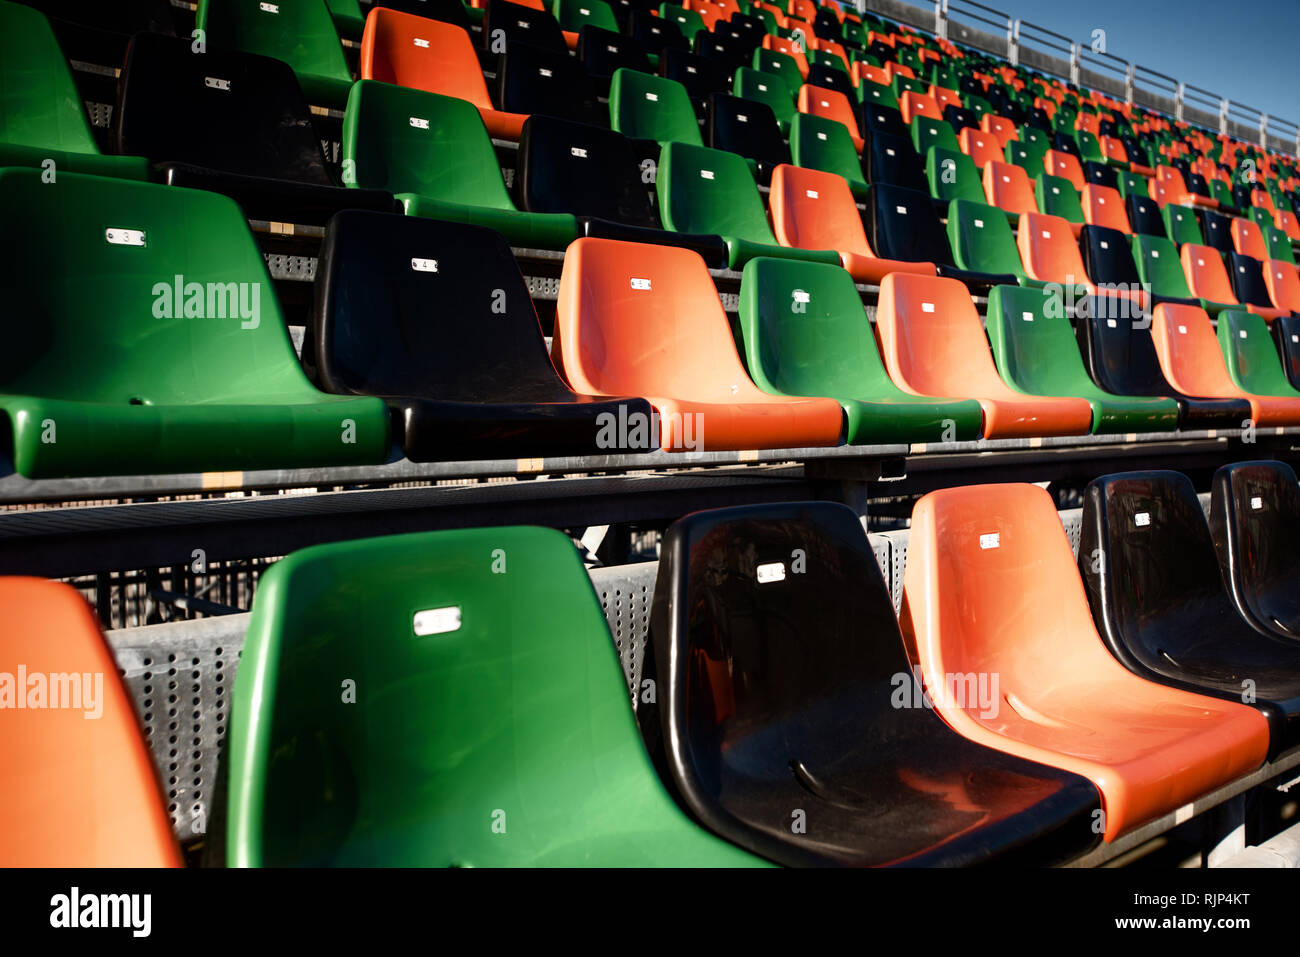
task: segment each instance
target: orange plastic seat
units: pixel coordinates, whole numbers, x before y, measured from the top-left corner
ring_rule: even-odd
[[[1096,630],[1072,550],[1049,492],[1030,484],[956,486],[924,495],[913,508],[900,626],[938,712],[950,726],[969,739],[1004,752],[1085,775],[1103,794],[1104,840],[1109,841],[1261,766],[1268,751],[1268,721],[1254,708],[1157,684],[1129,672],[1108,650]],[[995,703],[963,692],[968,685],[950,677],[972,675],[997,679]]]
[[[996,137],[990,133],[969,127],[963,127],[958,136],[959,144],[962,151],[970,156],[976,167],[983,170],[989,162],[1002,162],[1003,152]]]
[[[960,109],[963,105],[960,93],[956,90],[933,83],[927,93],[937,104],[941,114],[949,105]]]
[[[1246,399],[1250,402],[1254,424],[1261,426],[1280,426],[1300,424],[1300,397],[1256,395],[1242,390],[1230,377],[1215,331],[1206,312],[1198,306],[1162,302],[1154,308],[1151,331],[1160,365],[1169,384],[1183,394],[1202,397]]]
[[[1280,260],[1271,260],[1264,261],[1263,270],[1266,286],[1271,300],[1278,308],[1300,315],[1300,272],[1293,264]]]
[[[895,77],[900,75],[910,79],[915,79],[915,74],[911,67],[891,60],[884,63],[884,68],[889,78],[891,86]]]
[[[1185,242],[1180,251],[1180,260],[1190,291],[1193,296],[1213,304],[1212,312],[1223,306],[1243,308],[1270,321],[1286,314],[1286,310],[1257,306],[1253,304],[1241,304],[1234,293],[1228,274],[1219,253],[1211,247]]]
[[[526,115],[499,111],[492,104],[472,42],[466,31],[455,25],[377,6],[372,8],[365,21],[359,64],[360,79],[371,79],[468,100],[479,110],[486,128],[493,137],[518,141]]]
[[[798,66],[802,78],[807,79],[809,69],[806,55],[802,47],[791,40],[775,36],[771,34],[765,34],[761,42],[762,48],[781,52],[794,58]]]
[[[799,112],[838,122],[846,127],[857,152],[861,153],[865,142],[860,134],[853,108],[848,99],[842,92],[805,84],[800,87],[797,100],[797,108]]]
[[[847,53],[842,45],[833,41],[819,38],[814,36],[809,39],[809,44],[813,50],[829,54],[838,57],[842,64],[845,72],[849,72],[849,61]]]
[[[1044,172],[1050,175],[1064,178],[1068,180],[1076,191],[1081,192],[1086,183],[1078,158],[1066,152],[1055,150],[1047,150],[1043,158]]]
[[[1162,191],[1169,197],[1166,201],[1187,205],[1194,205],[1211,208],[1218,208],[1218,200],[1194,193],[1188,189],[1182,174],[1177,168],[1163,164],[1156,166],[1155,175],[1155,180],[1166,188]]]
[[[1300,219],[1291,211],[1280,210],[1275,213],[1275,224],[1277,228],[1282,230],[1293,243],[1300,242]]]
[[[852,76],[854,87],[860,86],[865,81],[884,86],[890,86],[890,75],[882,68],[872,66],[862,61],[854,61],[852,68]]]
[[[810,23],[815,19],[817,10],[816,4],[810,0],[789,0],[787,7],[787,13],[798,18]]]
[[[1085,131],[1097,136],[1100,132],[1100,122],[1098,116],[1093,113],[1082,112],[1077,115],[1074,126],[1077,131]]]
[[[1251,195],[1251,206],[1264,209],[1273,214],[1276,215],[1277,210],[1271,194],[1267,190],[1259,189],[1253,189]]]
[[[899,112],[904,123],[910,125],[913,119],[919,116],[923,116],[934,120],[943,120],[943,115],[938,105],[932,97],[911,91],[906,91],[898,96]]]
[[[986,198],[990,204],[1017,216],[1027,213],[1038,213],[1038,208],[1034,191],[1026,171],[1020,166],[995,160],[985,165],[983,173],[983,185]]]
[[[1019,140],[1019,131],[1015,124],[1009,119],[993,113],[985,113],[981,118],[981,129],[996,136],[999,142],[1000,148],[1005,151],[1006,143]]]
[[[36,578],[0,577],[0,695],[7,699],[0,717],[0,867],[170,867],[182,865],[161,788],[132,703],[93,611],[72,586]]]
[[[1122,198],[1116,189],[1092,183],[1086,183],[1081,194],[1081,202],[1086,224],[1114,229],[1131,236],[1132,231]]]
[[[904,262],[877,257],[871,249],[863,227],[861,216],[846,180],[837,174],[783,164],[773,170],[769,199],[774,234],[782,245],[806,249],[831,249],[839,253],[843,267],[859,282],[878,284],[889,272],[900,271],[936,276],[936,267],[930,263]]]
[[[1017,245],[1026,273],[1031,279],[1071,287],[1082,285],[1092,294],[1104,292],[1088,275],[1069,223],[1061,217],[1038,213],[1030,213],[1020,216],[1017,233]],[[1122,296],[1131,300],[1140,307],[1144,305],[1145,298],[1140,291],[1107,289],[1105,293],[1111,297]]]
[[[1090,404],[1085,399],[1033,396],[1013,390],[998,375],[979,315],[965,285],[956,279],[895,272],[883,277],[876,316],[882,355],[891,378],[903,390],[923,396],[977,399],[983,410],[983,436],[987,438],[1086,434],[1091,429],[1092,413]]]
[[[1264,237],[1257,223],[1252,220],[1240,217],[1233,217],[1231,224],[1231,235],[1233,244],[1237,253],[1263,261],[1269,259],[1267,246]]]
[[[737,353],[728,320],[703,259],[691,250],[583,237],[571,244],[566,252],[557,303],[553,349],[572,388],[593,395],[645,396],[658,412],[660,444],[664,450],[734,450],[831,446],[840,443],[843,409],[835,399],[775,396],[762,391],[750,380]]]

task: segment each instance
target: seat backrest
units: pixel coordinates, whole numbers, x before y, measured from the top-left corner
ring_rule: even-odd
[[[1145,195],[1134,191],[1128,195],[1125,202],[1129,220],[1133,232],[1163,238],[1167,236],[1165,224],[1157,203]]]
[[[582,237],[568,247],[556,310],[556,335],[565,376],[576,391],[594,394],[688,397],[694,400],[742,401],[759,392],[745,373],[711,276],[699,254],[675,247],[645,245]]]
[[[1000,162],[1003,156],[1001,147],[998,140],[991,134],[974,128],[968,125],[960,128],[959,143],[962,150],[970,156],[976,168],[981,170],[990,162]]]
[[[498,101],[503,111],[525,114],[540,114],[587,123],[605,123],[607,116],[604,107],[598,104],[596,90],[581,65],[565,48],[559,52],[520,41],[508,45],[506,53],[499,58],[497,83]],[[503,6],[519,6],[509,0],[495,0]]]
[[[838,122],[803,113],[796,113],[792,121],[789,141],[795,165],[837,174],[854,183],[865,185],[865,179],[857,152],[846,128]]]
[[[1037,203],[1026,171],[1017,165],[994,161],[985,166],[983,174],[983,186],[985,196],[989,203],[1005,211],[1018,214],[1038,211]]]
[[[1169,238],[1178,246],[1188,243],[1203,244],[1204,239],[1193,208],[1174,204],[1165,204],[1162,209],[1162,213]]]
[[[1072,328],[1059,295],[1027,287],[1000,285],[990,291],[985,327],[998,370],[1004,380],[1018,390],[1035,395],[1085,394],[1090,384],[1082,362]]]
[[[1082,190],[1085,183],[1079,159],[1069,153],[1056,149],[1046,151],[1044,155],[1044,172],[1049,175],[1063,178],[1069,181],[1076,191]]]
[[[868,193],[866,219],[868,242],[878,257],[902,261],[952,265],[952,254],[944,229],[927,193],[885,184],[873,183]]]
[[[589,25],[614,32],[619,32],[619,25],[609,4],[601,0],[554,0],[554,14],[562,29],[577,33],[585,26]]]
[[[181,860],[158,777],[131,699],[93,611],[77,591],[67,584],[28,577],[0,577],[0,661],[9,685],[0,741],[0,772],[6,783],[0,818],[0,865],[9,868],[52,867],[71,868],[180,866]],[[192,807],[177,809],[188,818]],[[38,180],[33,192],[45,192]]]
[[[319,75],[350,83],[351,77],[336,28],[325,0],[282,0],[276,3],[266,3],[259,0],[199,0],[195,26],[203,31],[209,49],[235,49],[283,60],[299,75]]]
[[[1198,210],[1198,214],[1204,226],[1205,244],[1218,251],[1225,253],[1234,251],[1234,243],[1232,229],[1232,218],[1215,210],[1202,208]]]
[[[1121,292],[1138,292],[1141,282],[1131,251],[1128,236],[1118,230],[1097,226],[1085,226],[1081,232],[1079,243],[1086,272],[1096,285],[1109,287],[1118,286]]]
[[[1252,220],[1240,217],[1233,217],[1230,227],[1233,247],[1235,252],[1263,261],[1268,258],[1268,252],[1264,237],[1258,224]]]
[[[778,50],[773,50],[764,46],[755,49],[751,63],[754,69],[780,77],[785,82],[793,97],[804,81],[804,76],[796,59]]]
[[[491,50],[494,37],[505,42],[505,54],[510,57],[516,44],[525,44],[568,56],[569,51],[559,24],[547,10],[535,9],[510,0],[488,0],[483,18],[483,34],[487,41],[486,46]],[[468,21],[461,27],[468,32],[469,26]]]
[[[631,15],[631,24],[630,35],[648,54],[661,55],[666,48],[688,50],[690,45],[675,22],[656,16],[645,10],[634,10]]]
[[[1068,222],[1060,217],[1037,213],[1024,213],[1019,218],[1017,234],[1017,247],[1026,270],[1030,277],[1043,281],[1072,285],[1084,285],[1088,277]]]
[[[946,201],[961,199],[982,203],[985,197],[981,185],[980,174],[970,156],[959,151],[933,146],[926,153],[926,171],[930,195],[936,199]]]
[[[767,74],[749,67],[741,67],[734,72],[732,88],[734,95],[767,105],[779,121],[788,122],[792,120],[795,110],[793,95],[782,79],[778,76]]]
[[[178,162],[210,167],[237,174],[283,179],[323,186],[334,186],[311,122],[311,112],[290,67],[277,59],[230,50],[193,54],[190,40],[143,33],[132,38],[120,79],[120,92],[113,118],[113,141],[117,152],[145,156],[154,162]],[[176,122],[176,117],[195,117],[195,122]]]
[[[909,139],[880,132],[872,132],[864,151],[865,167],[868,183],[894,186],[929,194],[924,165]]]
[[[1088,299],[1087,314],[1079,317],[1077,333],[1085,365],[1094,381],[1105,391],[1119,395],[1155,396],[1171,395],[1175,392],[1164,376],[1146,318],[1136,319],[1119,307],[1127,300],[1115,300],[1108,302],[1100,297]]]
[[[1243,310],[1223,310],[1217,318],[1216,331],[1219,348],[1231,378],[1243,390],[1254,395],[1297,397],[1296,389],[1291,385],[1284,370],[1266,320],[1262,317]]]
[[[893,381],[910,392],[930,396],[981,397],[992,385],[1000,395],[1005,390],[994,365],[981,321],[966,287],[955,279],[894,272],[883,277],[877,312],[877,326],[883,359]]]
[[[342,131],[342,160],[346,164],[351,160],[356,186],[383,189],[396,193],[413,193],[467,205],[509,210],[515,209],[505,186],[491,141],[477,109],[462,99],[365,79],[355,84],[350,93]]]
[[[798,89],[797,106],[800,112],[807,113],[842,123],[848,130],[851,136],[855,138],[860,135],[853,109],[847,98],[840,92],[805,83]]]
[[[1173,386],[1185,395],[1213,397],[1241,397],[1241,391],[1232,381],[1225,366],[1225,362],[1208,315],[1198,306],[1168,303],[1160,303],[1153,310],[1151,334],[1165,377]]]
[[[374,80],[464,99],[481,109],[493,109],[474,48],[468,33],[455,25],[375,6],[367,17],[358,68],[360,80]]]
[[[1103,227],[1125,234],[1130,234],[1132,230],[1126,214],[1123,201],[1117,190],[1109,187],[1088,183],[1082,191],[1081,202],[1086,222],[1091,225]]]
[[[527,287],[503,236],[487,228],[423,218],[345,210],[332,218],[319,260],[313,327],[317,374],[332,392],[474,401],[499,393],[502,382],[562,402],[568,395],[551,364]]]
[[[1183,245],[1180,251],[1180,261],[1190,289],[1193,295],[1216,303],[1236,304],[1237,300],[1233,294],[1228,274],[1218,251],[1211,247],[1188,243]]]
[[[1006,219],[1001,210],[983,203],[958,199],[949,204],[947,232],[955,263],[960,268],[984,273],[1023,276],[1024,270],[1017,251],[1015,238]]]
[[[1021,167],[1032,180],[1044,174],[1043,157],[1047,150],[1047,144],[1043,142],[1025,141],[1008,141],[1004,148],[1004,154],[1007,162]]]
[[[659,224],[653,210],[635,153],[625,137],[614,131],[542,115],[531,115],[523,127],[518,158],[519,191],[522,207],[530,212],[547,213],[569,213],[580,216],[590,216],[635,226],[658,228]]]
[[[298,364],[265,263],[235,201],[211,192],[60,172],[56,188],[42,186],[40,169],[0,169],[0,211],[5,221],[26,223],[21,242],[10,241],[0,259],[0,291],[15,314],[28,317],[11,328],[0,364],[0,392],[90,402],[154,404],[245,401],[250,394],[282,397],[317,396]]]
[[[1180,264],[1178,250],[1172,240],[1138,233],[1132,239],[1132,250],[1140,281],[1150,285],[1155,295],[1174,298],[1191,298],[1191,292]]]
[[[857,206],[846,181],[836,174],[782,164],[773,171],[769,200],[774,234],[782,245],[807,249],[823,249],[869,255],[870,251]]]
[[[408,534],[330,544],[300,551],[278,562],[261,580],[231,706],[229,861],[237,865],[507,866],[654,863],[662,855],[734,863],[750,860],[691,826],[664,791],[641,744],[615,649],[577,552],[563,533],[531,526]],[[321,709],[319,688],[338,687],[339,674],[357,676],[356,704]],[[551,610],[545,620],[523,627],[540,603]],[[645,840],[647,830],[657,833],[658,847]]]
[[[591,78],[610,78],[622,68],[649,75],[652,68],[646,52],[633,37],[590,25],[581,29],[577,49],[577,58]],[[670,48],[667,53],[677,52]]]
[[[18,3],[0,2],[0,142],[79,153],[94,154],[98,152],[71,70],[50,24],[40,11]]]
[[[1247,255],[1235,253],[1228,253],[1228,267],[1232,288],[1237,300],[1244,305],[1250,305],[1272,309],[1273,305],[1263,273],[1263,263],[1259,260]]]
[[[739,316],[747,366],[754,381],[765,391],[791,395],[831,395],[858,398],[897,394],[898,390],[885,371],[871,326],[851,275],[839,266],[757,256],[745,264],[740,291]]]
[[[1045,214],[1059,217],[1070,223],[1083,224],[1085,219],[1079,195],[1074,186],[1065,178],[1044,173],[1035,182],[1035,197],[1039,210]]]
[[[712,234],[735,237],[757,243],[776,245],[757,186],[744,159],[733,153],[670,141],[662,150],[656,178],[659,212],[665,227],[680,232]]]
[[[956,153],[961,149],[951,126],[944,120],[937,120],[924,116],[918,116],[910,123],[910,135],[919,155],[924,157],[930,148],[939,147]]]
[[[765,104],[715,92],[710,96],[708,104],[708,137],[711,148],[726,150],[769,164],[788,163],[789,150],[772,111]]]
[[[661,56],[659,63],[659,75],[682,84],[695,103],[705,102],[712,93],[725,91],[728,85],[729,69],[719,60],[711,59],[706,56],[669,47]]]
[[[688,92],[679,82],[620,67],[613,75],[610,92],[610,107],[611,127],[627,136],[655,140],[664,143],[673,141],[696,146],[704,145]]]

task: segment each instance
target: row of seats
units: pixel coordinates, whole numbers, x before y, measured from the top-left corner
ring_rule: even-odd
[[[1287,464],[1245,461],[1215,473],[1208,521],[1189,479],[1175,472],[1106,475],[1087,486],[1077,561],[1049,493],[1033,485],[966,486],[926,494],[914,506],[899,617],[857,514],[836,503],[793,503],[694,512],[669,527],[661,548],[646,668],[659,692],[629,709],[626,682],[596,595],[572,542],[554,530],[520,527],[422,533],[315,546],[282,559],[260,580],[232,698],[226,842],[230,865],[544,866],[961,865],[1062,863],[1191,802],[1300,744],[1300,628],[1294,536],[1300,528],[1300,484]],[[174,865],[179,859],[136,717],[91,610],[70,586],[37,579],[0,579],[3,660],[24,662],[28,673],[102,676],[98,720],[87,722],[78,706],[3,711],[0,765],[13,783],[0,824],[0,862],[7,866]],[[321,700],[341,675],[358,675],[354,698],[343,705]]]
[[[1277,319],[1280,355],[1264,319],[1246,311],[1221,311],[1216,328],[1198,304],[1158,303],[1151,319],[1124,301],[1099,297],[1077,322],[1078,347],[1060,296],[1050,290],[999,284],[990,293],[986,333],[968,289],[954,278],[898,270],[883,276],[874,332],[852,278],[832,253],[821,262],[753,255],[742,271],[739,352],[704,260],[690,250],[584,236],[567,246],[550,357],[523,277],[503,236],[481,227],[386,213],[344,210],[331,220],[318,268],[316,305],[299,366],[257,248],[232,202],[211,192],[69,174],[47,189],[36,170],[0,170],[0,208],[15,221],[53,224],[6,240],[2,286],[33,320],[12,333],[0,399],[12,425],[15,467],[28,477],[383,463],[394,435],[412,460],[821,446],[1191,428],[1300,424],[1300,318]]]

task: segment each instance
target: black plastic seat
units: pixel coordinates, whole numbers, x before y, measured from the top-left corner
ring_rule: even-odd
[[[619,132],[535,114],[523,123],[518,162],[520,206],[532,213],[568,213],[578,217],[578,235],[687,248],[699,253],[710,267],[724,268],[727,261],[727,248],[721,236],[664,231],[655,213],[632,143]]]
[[[898,110],[894,107],[879,105],[869,101],[865,101],[859,106],[857,118],[861,135],[868,139],[877,134],[889,135],[910,141],[909,127],[904,123]]]
[[[1083,171],[1086,182],[1118,190],[1118,177],[1117,172],[1114,168],[1102,163],[1091,160],[1083,163]]]
[[[660,691],[657,704],[640,714],[648,741],[661,740],[669,777],[684,806],[707,827],[742,847],[786,865],[955,866],[985,863],[1043,865],[1066,861],[1093,846],[1090,821],[1100,804],[1091,781],[990,749],[960,736],[920,700],[891,601],[869,542],[854,512],[835,503],[793,503],[696,512],[673,524],[664,535],[651,620],[651,642]],[[792,833],[795,812],[802,811],[807,833]]]
[[[869,183],[896,186],[929,194],[924,163],[909,138],[873,131],[869,136],[863,151],[865,172]]]
[[[224,193],[237,201],[249,219],[322,225],[338,210],[355,208],[389,212],[398,208],[392,194],[381,190],[344,188],[336,184],[325,163],[308,105],[291,68],[277,59],[233,51],[191,52],[191,40],[141,33],[131,40],[120,80],[120,93],[111,136],[116,152],[148,157],[163,183]]]
[[[638,9],[631,12],[631,25],[630,36],[649,54],[661,56],[666,48],[671,48],[689,51],[690,43],[682,34],[678,25],[667,18],[662,18]]]
[[[1126,210],[1134,233],[1142,234],[1167,239],[1167,233],[1159,205],[1152,199],[1134,192],[1129,194],[1126,200]]]
[[[1141,282],[1130,248],[1127,236],[1117,229],[1086,224],[1081,230],[1079,244],[1086,274],[1095,284],[1102,285],[1118,284],[1130,288],[1137,288]]]
[[[746,45],[746,41],[740,37],[720,32],[711,32],[707,30],[699,30],[695,35],[692,46],[695,53],[717,64],[728,75],[741,66],[747,65],[751,59],[753,47]]]
[[[587,74],[595,84],[599,95],[608,96],[610,80],[617,69],[626,68],[644,73],[653,73],[645,51],[632,37],[586,24],[581,30],[576,54]]]
[[[500,55],[497,73],[497,102],[503,111],[527,115],[536,114],[550,115],[585,123],[598,123],[607,119],[607,111],[599,104],[595,89],[579,62],[565,50],[558,52],[521,42],[507,44],[505,52]],[[518,5],[500,0],[510,6]]]
[[[1082,157],[1076,141],[1074,137],[1067,134],[1058,132],[1053,135],[1052,140],[1052,149],[1058,152],[1068,153],[1073,156],[1082,163]]]
[[[1253,461],[1225,465],[1215,472],[1211,495],[1210,527],[1223,578],[1238,613],[1258,630],[1300,641],[1300,548],[1300,486],[1292,466],[1278,461]]]
[[[346,211],[331,220],[319,261],[310,348],[303,346],[311,375],[325,391],[382,397],[394,414],[394,429],[408,458],[415,461],[581,455],[634,450],[600,445],[601,415],[632,423],[638,413],[649,424],[652,407],[642,398],[583,397],[564,386],[551,362],[527,288],[504,237],[490,229],[415,217]]]
[[[632,27],[638,14],[652,17],[652,11],[657,11],[659,6],[659,0],[612,0],[610,5],[620,26],[620,31],[624,33],[633,33]],[[650,52],[657,52],[651,48]]]
[[[728,71],[717,62],[699,54],[668,47],[661,56],[659,64],[659,75],[682,84],[690,96],[697,115],[703,116],[710,96],[715,93],[728,91]]]
[[[18,0],[23,4],[39,10],[45,14],[67,60],[120,68],[132,34],[145,32],[174,37],[177,33],[177,23],[174,9],[168,0]]]
[[[481,43],[485,49],[492,50],[494,41],[498,38],[504,40],[506,54],[515,43],[524,43],[556,53],[568,54],[569,50],[559,23],[548,11],[536,9],[506,0],[489,0],[484,13]]]
[[[1227,268],[1231,278],[1232,289],[1237,300],[1243,307],[1249,305],[1268,310],[1271,315],[1275,309],[1263,275],[1263,265],[1258,259],[1231,251],[1227,257]]]
[[[959,133],[964,128],[980,129],[979,117],[971,110],[959,107],[954,104],[950,104],[943,109],[943,115],[955,132]]]
[[[1221,253],[1230,253],[1235,251],[1234,245],[1231,233],[1231,217],[1211,209],[1205,208],[1198,208],[1197,213],[1202,225],[1202,230],[1207,245]]]
[[[818,38],[838,42],[842,40],[842,25],[837,17],[827,8],[819,6],[813,23],[813,31]]]
[[[1113,474],[1096,479],[1085,490],[1078,562],[1098,630],[1113,655],[1132,672],[1155,682],[1253,706],[1269,721],[1271,758],[1300,743],[1300,644],[1259,632],[1238,613],[1226,590],[1206,519],[1190,479],[1171,470]]]
[[[773,112],[767,104],[715,92],[708,100],[706,131],[707,143],[711,148],[729,151],[754,161],[759,182],[765,185],[770,183],[772,171],[777,165],[790,163],[790,152]]]
[[[1026,119],[1026,125],[1046,133],[1051,132],[1052,128],[1052,119],[1042,107],[1031,107]]]
[[[736,13],[724,24],[720,23],[715,26],[715,32],[725,27],[728,33],[745,40],[750,51],[761,45],[762,38],[766,35],[766,26],[763,20],[757,17]]]
[[[1156,353],[1148,318],[1134,316],[1131,304],[1113,298],[1090,296],[1081,301],[1076,331],[1084,364],[1094,382],[1105,391],[1118,395],[1141,396],[1167,396],[1175,399],[1179,406],[1179,428],[1184,430],[1241,429],[1245,421],[1251,419],[1251,404],[1243,399],[1224,399],[1186,396],[1174,389],[1165,378]]]
[[[1293,386],[1300,390],[1300,316],[1284,316],[1277,318],[1270,324],[1287,377]]]
[[[470,23],[464,4],[459,0],[378,0],[373,5],[457,25],[469,33]],[[493,0],[489,0],[488,8],[491,7]],[[363,14],[369,11],[363,9]]]
[[[927,193],[873,181],[868,192],[864,222],[870,248],[882,259],[934,264],[939,275],[957,279],[976,289],[986,291],[996,285],[1017,285],[1017,278],[1009,274],[993,274],[960,269],[955,265],[947,233]]]
[[[820,88],[833,90],[842,94],[852,103],[857,97],[852,83],[847,74],[840,70],[825,64],[809,64],[809,71],[806,83]]]

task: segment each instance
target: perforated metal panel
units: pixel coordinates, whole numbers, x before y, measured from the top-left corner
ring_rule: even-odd
[[[658,561],[590,570],[590,576],[595,590],[601,601],[610,633],[620,657],[634,710],[637,706],[645,665],[650,612],[659,562]]]

